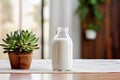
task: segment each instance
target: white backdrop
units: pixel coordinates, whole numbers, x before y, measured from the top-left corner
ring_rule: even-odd
[[[51,53],[52,55],[51,50],[51,42],[56,33],[56,28],[59,27],[69,27],[70,29],[70,35],[73,41],[74,48],[73,52],[74,51],[73,57],[76,58],[80,58],[81,54],[81,48],[80,43],[81,45],[80,41],[81,43],[80,32],[80,25],[79,16],[76,14],[75,13],[76,8],[78,4],[78,0],[51,0],[50,5],[50,59],[51,57]]]

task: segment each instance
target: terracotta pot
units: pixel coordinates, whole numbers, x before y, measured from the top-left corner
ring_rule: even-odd
[[[12,69],[29,69],[32,61],[32,53],[16,53],[12,52],[14,53],[8,53],[9,57],[9,59],[11,66]]]

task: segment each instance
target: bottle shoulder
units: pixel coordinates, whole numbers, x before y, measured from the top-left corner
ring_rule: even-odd
[[[58,43],[62,42],[67,43],[72,43],[72,39],[70,38],[54,38],[52,42],[53,43]]]

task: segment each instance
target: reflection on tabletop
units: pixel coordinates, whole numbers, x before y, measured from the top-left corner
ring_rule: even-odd
[[[120,73],[83,73],[69,74],[61,73],[57,73],[55,74],[0,74],[0,80],[119,80],[120,78]]]

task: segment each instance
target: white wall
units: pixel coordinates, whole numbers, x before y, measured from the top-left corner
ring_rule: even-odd
[[[80,25],[79,16],[76,14],[75,13],[76,8],[78,4],[78,0],[51,0],[50,5],[50,59],[51,57],[51,42],[54,36],[55,36],[57,26],[58,27],[64,27],[69,26],[70,28],[70,34],[73,41],[74,48],[74,52],[73,57],[76,58],[80,58],[81,51],[80,42],[81,42],[80,35]]]

